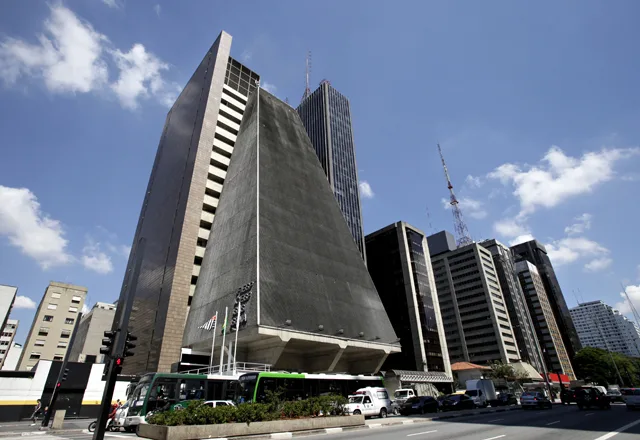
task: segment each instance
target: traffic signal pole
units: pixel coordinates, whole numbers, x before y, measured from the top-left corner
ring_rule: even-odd
[[[67,378],[67,364],[79,325],[82,315],[81,311],[77,315],[74,327],[60,369],[50,400],[48,407],[48,411],[46,411],[41,425],[43,427],[48,427],[51,416],[54,410],[54,406],[56,402],[62,382],[64,382]]]
[[[102,399],[101,408],[92,440],[103,440],[110,411],[112,399],[118,372],[121,370],[122,360],[124,356],[126,342],[128,331],[128,326],[134,297],[133,292],[137,286],[137,282],[145,249],[146,239],[141,237],[135,249],[133,270],[129,269],[126,275],[127,282],[123,287],[124,298],[122,302],[119,306],[123,308],[120,314],[120,319],[115,330],[114,342],[110,353],[105,386]]]

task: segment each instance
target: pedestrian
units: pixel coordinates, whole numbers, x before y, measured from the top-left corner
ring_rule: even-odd
[[[37,401],[36,407],[35,405],[34,411],[30,419],[34,422],[30,425],[32,426],[35,426],[37,422],[37,419],[40,414],[42,410],[41,400],[39,398]]]

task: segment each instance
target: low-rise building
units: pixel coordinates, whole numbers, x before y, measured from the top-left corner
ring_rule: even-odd
[[[70,354],[69,361],[74,362],[104,363],[104,355],[100,353],[104,331],[111,330],[116,311],[116,304],[97,302],[88,313],[82,316]]]

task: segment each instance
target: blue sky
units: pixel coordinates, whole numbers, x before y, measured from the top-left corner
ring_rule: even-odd
[[[620,281],[624,281],[640,309],[640,262],[637,226],[640,182],[638,52],[640,3],[632,1],[603,2],[590,1],[536,2],[487,1],[397,2],[196,1],[184,2],[103,0],[3,2],[0,6],[0,283],[19,286],[20,301],[12,316],[21,320],[17,341],[25,339],[37,303],[50,279],[88,286],[90,304],[118,298],[128,251],[169,103],[186,82],[222,28],[233,36],[232,55],[260,74],[264,83],[281,98],[297,104],[304,90],[305,53],[312,50],[312,86],[326,78],[351,100],[360,180],[369,185],[362,202],[366,233],[398,220],[404,220],[429,233],[452,228],[452,213],[444,207],[448,195],[435,143],[441,144],[473,238],[496,238],[506,243],[534,236],[549,246],[567,301],[602,299],[613,305],[620,302]]]

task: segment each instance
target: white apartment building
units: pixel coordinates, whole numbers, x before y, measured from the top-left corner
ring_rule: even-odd
[[[16,334],[19,322],[18,320],[8,319],[5,325],[2,329],[0,333],[0,369],[2,369],[10,348],[13,346],[13,342]]]
[[[599,348],[635,357],[640,357],[640,331],[636,323],[628,319],[615,309],[601,301],[593,301],[580,304],[570,310],[577,331],[582,345]]]

